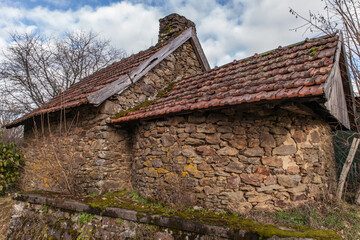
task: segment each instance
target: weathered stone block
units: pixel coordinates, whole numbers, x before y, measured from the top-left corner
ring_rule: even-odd
[[[186,157],[190,157],[188,158],[194,157],[198,156],[197,155],[195,151],[192,147],[184,147],[181,152],[183,153],[181,154],[185,156]]]
[[[264,151],[263,148],[258,147],[256,148],[250,148],[246,149],[243,153],[245,156],[254,157],[260,156],[259,157],[264,155]]]
[[[262,157],[261,161],[264,165],[272,167],[281,167],[283,163],[281,159],[275,156],[271,156],[273,157]]]
[[[297,150],[296,146],[290,145],[282,145],[278,147],[277,147],[273,150],[273,154],[276,155],[284,156],[293,154],[297,152]]]
[[[241,179],[244,183],[249,184],[255,186],[260,186],[263,180],[263,176],[259,174],[246,174],[244,173],[240,175]]]
[[[283,128],[285,127],[273,126],[275,127],[271,127],[270,130],[271,133],[281,135],[286,135],[288,133],[287,129]]]
[[[273,198],[269,195],[265,194],[259,194],[259,195],[251,197],[250,197],[246,200],[250,203],[260,203],[265,202],[272,199]]]
[[[226,188],[231,189],[237,189],[239,187],[240,181],[240,177],[236,175],[232,176],[231,176],[227,178],[227,183]]]
[[[197,151],[203,156],[212,156],[216,154],[216,152],[213,148],[206,146],[199,146],[201,147],[197,147],[196,150]]]
[[[184,142],[185,144],[192,145],[200,145],[204,144],[204,140],[195,138],[188,137],[190,138],[186,138]]]
[[[276,142],[273,136],[270,134],[266,132],[264,132],[260,134],[260,146],[263,147],[276,147]]]
[[[230,144],[234,147],[240,150],[242,150],[246,148],[247,146],[247,142],[246,138],[240,136],[236,136],[233,140],[230,141]]]
[[[283,188],[285,187],[275,184],[274,185],[270,185],[263,187],[257,188],[257,192],[271,192],[275,190],[285,189]]]
[[[204,189],[205,194],[208,195],[218,195],[218,194],[220,191],[220,189],[216,187],[213,187],[205,186]]]
[[[176,141],[175,137],[174,137],[170,135],[164,135],[161,137],[161,141],[163,145],[163,146],[168,147],[174,145],[175,141]]]
[[[271,176],[267,176],[264,180],[264,183],[266,186],[271,185],[273,185],[277,183],[277,177],[273,175],[269,175]]]
[[[235,156],[239,153],[237,149],[230,147],[224,147],[217,151],[219,155],[226,156]]]
[[[260,174],[266,176],[270,175],[270,169],[268,167],[262,166],[254,166],[253,171],[255,173]]]
[[[226,172],[241,173],[243,172],[245,168],[245,164],[244,164],[240,162],[231,162],[226,166],[225,170]]]
[[[197,126],[197,132],[202,133],[216,133],[216,127],[212,124],[201,124]]]
[[[289,188],[295,187],[299,184],[301,180],[301,176],[297,175],[279,175],[277,176],[278,180],[278,183],[283,186],[286,187],[291,187]]]
[[[220,138],[221,134],[213,134],[211,135],[207,135],[205,139],[207,143],[212,144],[220,144],[221,142]]]
[[[233,131],[232,128],[233,127],[227,126],[221,126],[217,128],[217,131],[220,133],[231,133]]]
[[[296,130],[292,136],[297,143],[301,143],[306,141],[306,135],[303,131],[299,130]]]

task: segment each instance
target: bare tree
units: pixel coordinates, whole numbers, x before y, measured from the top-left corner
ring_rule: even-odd
[[[324,4],[325,13],[323,14],[310,11],[308,16],[303,16],[297,13],[294,9],[290,9],[290,11],[295,17],[300,18],[305,21],[304,25],[294,29],[297,30],[301,28],[305,28],[305,31],[316,32],[321,32],[327,34],[331,34],[341,30],[343,37],[343,42],[345,46],[348,68],[349,66],[350,75],[355,94],[359,95],[360,91],[360,21],[359,23],[360,15],[360,0],[321,0]],[[356,152],[357,152],[357,144],[356,147],[351,148],[346,159],[337,191],[337,197],[341,198],[345,179],[351,165]],[[354,141],[360,137],[360,130],[358,116],[354,116],[355,122],[355,127],[354,125],[355,132],[348,134],[354,137]],[[355,203],[360,205],[360,188],[359,186],[355,198]],[[349,138],[344,138],[342,144],[345,146],[349,145]],[[358,107],[360,102],[355,102]],[[346,96],[352,98],[354,96]],[[354,164],[353,167],[357,167]]]
[[[13,106],[17,112],[25,113],[43,105],[47,101],[60,93],[79,80],[89,75],[95,71],[108,65],[115,61],[119,60],[125,56],[124,51],[111,47],[109,41],[103,40],[99,40],[98,36],[92,32],[67,33],[63,39],[46,38],[37,33],[27,34],[28,33],[20,34],[16,33],[11,35],[12,42],[3,54],[3,59],[0,63],[0,94],[7,97],[3,99],[5,104]]]

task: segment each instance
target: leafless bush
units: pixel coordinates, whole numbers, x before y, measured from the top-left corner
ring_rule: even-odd
[[[68,143],[64,142],[77,123],[77,115],[74,116],[72,120],[67,124],[65,120],[67,115],[60,113],[60,120],[55,126],[59,129],[54,129],[49,119],[47,114],[40,118],[40,122],[36,123],[34,118],[34,129],[33,127],[34,142],[36,150],[36,156],[32,160],[30,167],[25,168],[25,175],[34,176],[36,182],[41,182],[44,187],[53,191],[57,191],[73,195],[77,195],[82,193],[79,184],[81,180],[79,177],[82,161],[79,161],[79,159],[68,147]]]

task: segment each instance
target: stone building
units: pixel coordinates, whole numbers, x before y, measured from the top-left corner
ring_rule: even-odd
[[[211,70],[197,38],[194,23],[173,13],[160,21],[159,41],[157,45],[103,69],[75,84],[40,108],[11,123],[7,127],[25,125],[24,152],[26,163],[22,187],[26,189],[42,189],[63,191],[70,186],[77,186],[76,191],[101,193],[123,189],[134,189],[142,196],[172,204],[198,205],[213,210],[224,209],[242,213],[252,209],[273,209],[293,205],[319,197],[332,191],[336,183],[335,164],[331,131],[337,127],[350,128],[355,116],[352,94],[341,37],[332,35],[311,39],[227,64]]]

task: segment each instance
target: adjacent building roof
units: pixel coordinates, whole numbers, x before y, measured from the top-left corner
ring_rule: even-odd
[[[117,119],[110,120],[109,123],[119,123],[139,119],[146,119],[155,118],[171,114],[235,105],[265,101],[310,97],[318,96],[328,98],[339,98],[335,104],[346,104],[344,97],[343,89],[338,90],[338,95],[332,94],[333,80],[329,80],[330,76],[334,77],[334,64],[338,64],[341,48],[339,36],[330,35],[313,39],[308,39],[299,43],[285,47],[280,47],[274,50],[261,54],[257,54],[248,58],[230,63],[220,67],[216,67],[210,72],[186,78],[179,82],[174,89],[165,96],[154,103]],[[349,128],[348,113],[335,117]],[[337,105],[335,109],[335,116],[341,107]],[[335,81],[341,84],[341,79],[336,79]]]
[[[201,47],[194,28],[191,27],[184,31],[177,37],[166,42],[160,43],[155,46],[124,59],[96,72],[89,76],[74,84],[63,92],[46,103],[41,107],[6,125],[7,129],[13,127],[23,124],[24,120],[46,113],[54,112],[79,106],[85,104],[91,104],[97,107],[108,98],[115,94],[120,94],[132,84],[136,82],[143,76],[189,39],[202,66],[205,71],[211,70]]]

